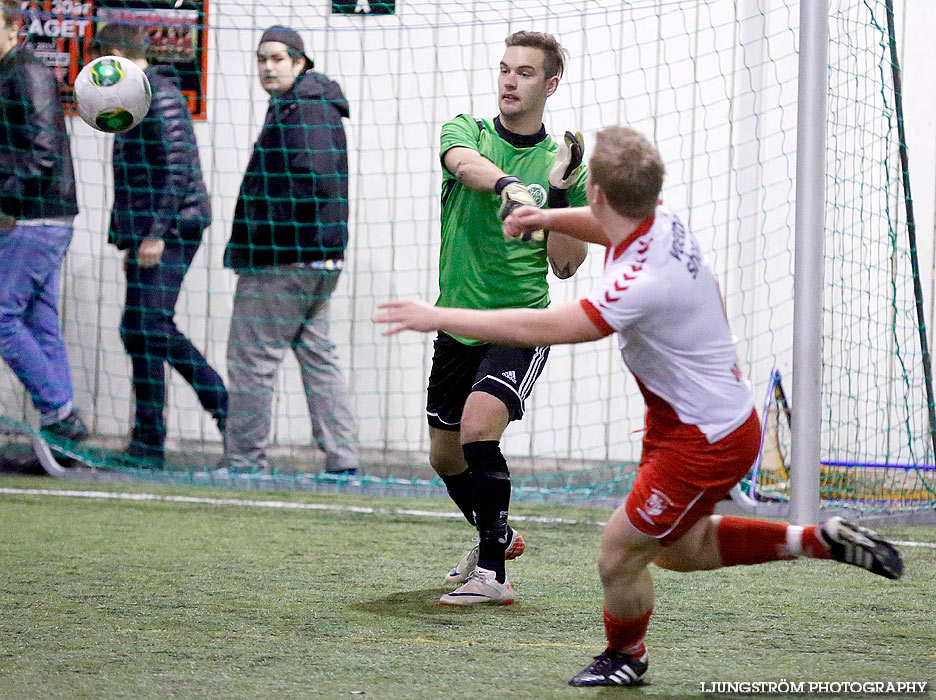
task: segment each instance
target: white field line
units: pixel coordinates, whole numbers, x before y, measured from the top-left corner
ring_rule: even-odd
[[[916,547],[931,548],[936,549],[936,543],[917,542],[911,541],[903,541],[891,540],[892,544],[900,546],[912,547]]]
[[[0,494],[13,495],[58,496],[111,500],[141,501],[183,503],[222,506],[235,506],[259,508],[328,511],[398,516],[402,515],[418,517],[449,518],[463,518],[461,513],[398,508],[380,508],[335,504],[305,503],[243,499],[226,499],[202,497],[175,496],[141,493],[109,492],[96,491],[0,488]],[[564,518],[512,515],[510,520],[538,523],[570,525],[581,525],[604,526],[606,521],[577,520]]]
[[[106,500],[143,501],[192,504],[297,510],[327,511],[396,516],[404,516],[434,518],[463,518],[462,513],[398,508],[380,508],[335,504],[305,503],[244,499],[226,499],[202,497],[176,496],[141,493],[111,492],[74,490],[24,489],[0,488],[0,494],[12,495],[59,496]],[[554,517],[511,515],[511,521],[551,524],[604,527],[606,521],[580,520]],[[936,543],[905,541],[892,541],[896,545],[910,547],[936,548]]]

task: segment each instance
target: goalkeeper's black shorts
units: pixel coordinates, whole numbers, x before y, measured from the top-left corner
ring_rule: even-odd
[[[458,431],[465,402],[472,391],[481,391],[497,398],[507,407],[510,421],[519,420],[523,417],[525,401],[542,371],[549,352],[549,347],[517,348],[490,344],[468,345],[440,332],[434,342],[434,350],[427,394],[427,418],[430,426],[444,430]]]

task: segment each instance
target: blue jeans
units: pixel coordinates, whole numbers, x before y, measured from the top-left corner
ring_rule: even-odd
[[[72,226],[30,226],[16,225],[12,230],[0,234],[0,354],[30,394],[35,408],[42,414],[53,413],[73,399],[73,389],[66,349],[59,325],[58,302],[61,265],[72,237]]]
[[[135,421],[132,441],[147,447],[162,449],[166,433],[164,416],[166,399],[165,366],[167,362],[193,387],[202,406],[217,420],[223,420],[227,413],[227,392],[221,378],[187,337],[180,332],[174,321],[175,307],[184,278],[199,247],[199,242],[180,239],[166,240],[161,263],[151,267],[141,267],[136,261],[135,250],[131,250],[126,263],[127,282],[125,307],[120,329],[121,338],[132,363],[132,378],[135,396]]]

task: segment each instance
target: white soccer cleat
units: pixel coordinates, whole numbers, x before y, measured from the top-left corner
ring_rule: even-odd
[[[479,548],[477,544],[469,550],[465,554],[455,567],[445,576],[444,581],[447,585],[454,585],[464,583],[477,566],[479,555]],[[505,551],[505,560],[512,560],[522,555],[525,549],[525,543],[522,536],[516,530],[511,528],[511,538]]]
[[[514,593],[512,585],[507,581],[500,583],[496,580],[496,572],[476,566],[468,577],[466,582],[454,591],[444,595],[440,599],[440,604],[450,606],[467,606],[483,604],[509,605],[514,603]]]
[[[476,568],[479,556],[479,545],[475,544],[450,571],[444,578],[444,582],[449,585],[461,584],[467,580],[470,575]]]

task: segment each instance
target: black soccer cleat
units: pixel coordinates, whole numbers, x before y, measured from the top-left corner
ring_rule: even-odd
[[[883,537],[874,531],[854,524],[840,517],[835,516],[825,521],[819,529],[822,539],[829,547],[834,560],[863,568],[875,574],[894,580],[899,579],[903,572],[903,562],[897,549]]]
[[[606,649],[601,655],[594,657],[594,662],[572,678],[569,682],[570,686],[580,687],[599,686],[629,686],[638,685],[642,683],[648,669],[648,656],[646,652],[640,657],[630,656]]]
[[[44,437],[50,437],[54,439],[65,440],[73,442],[80,442],[88,438],[90,434],[88,429],[76,412],[73,409],[65,418],[50,424],[42,427],[41,431]]]

